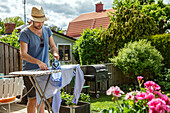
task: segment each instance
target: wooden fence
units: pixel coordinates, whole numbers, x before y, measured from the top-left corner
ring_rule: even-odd
[[[116,67],[115,67],[113,63],[108,63],[103,65],[106,65],[107,68],[109,73],[113,73],[112,74],[109,80],[109,87],[112,86],[119,86],[123,84],[128,84],[132,81],[128,80],[130,79],[126,77],[125,76],[122,72],[121,70]],[[102,91],[106,91],[107,89],[107,81],[102,81],[98,84],[100,84],[100,90]],[[94,82],[88,82],[88,85],[90,85],[90,91],[94,91],[95,86]],[[71,85],[69,84],[63,89],[67,92],[71,92]],[[87,68],[83,68],[86,66],[81,66],[82,71],[86,72],[84,71],[86,71],[85,69]]]
[[[129,78],[125,76],[119,68],[115,67],[113,63],[109,63],[105,64],[108,69],[108,72],[113,74],[111,76],[111,77],[109,81],[109,86],[113,86],[125,84],[129,84],[131,82]]]
[[[10,74],[8,73],[10,72],[22,70],[22,63],[19,52],[19,49],[16,48],[5,43],[1,42],[0,43],[0,73],[4,73],[4,75]]]

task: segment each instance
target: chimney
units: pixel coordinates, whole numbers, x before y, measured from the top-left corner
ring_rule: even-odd
[[[96,12],[100,12],[103,11],[103,5],[101,1],[100,1],[96,3]]]
[[[15,28],[16,24],[14,23],[4,23],[5,29],[5,34],[9,34],[12,33]]]

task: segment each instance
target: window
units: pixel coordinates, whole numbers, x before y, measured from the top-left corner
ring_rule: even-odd
[[[71,59],[70,54],[70,45],[58,45],[60,58],[59,60],[62,61],[69,61]]]

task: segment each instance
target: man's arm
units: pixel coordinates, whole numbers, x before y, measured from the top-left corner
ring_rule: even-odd
[[[53,58],[55,58],[56,57],[58,61],[59,59],[59,57],[58,50],[55,44],[52,36],[50,36],[49,40],[49,44],[52,52],[53,54]]]
[[[25,41],[20,41],[20,50],[21,58],[27,61],[28,62],[35,64],[39,64],[37,65],[41,68],[39,69],[46,70],[48,69],[46,64],[39,60],[33,57],[28,54],[27,55],[28,47],[27,43],[23,42]]]

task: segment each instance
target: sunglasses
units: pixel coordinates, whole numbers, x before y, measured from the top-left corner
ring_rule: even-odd
[[[40,47],[44,47],[44,42],[43,44],[44,39],[42,38],[40,38]]]

